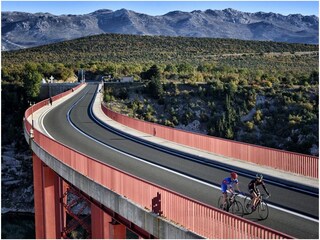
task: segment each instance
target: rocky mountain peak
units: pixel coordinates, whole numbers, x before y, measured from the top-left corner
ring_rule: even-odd
[[[162,16],[168,16],[172,17],[179,16],[187,14],[187,13],[182,11],[176,10],[175,11],[171,11],[167,13],[164,15]]]
[[[241,12],[231,8],[228,8],[223,10],[222,11],[222,12],[235,15]]]
[[[99,15],[108,14],[114,12],[112,10],[108,9],[101,9],[96,11],[95,11],[89,14],[90,15],[96,15],[94,16]]]
[[[299,14],[293,14],[286,16],[280,14],[259,12],[253,13],[242,12],[231,8],[221,10],[215,10],[209,9],[204,11],[196,10],[191,12],[175,11],[168,12],[167,14],[158,16],[152,16],[125,9],[114,11],[107,9],[101,9],[89,14],[79,15],[64,15],[58,16],[47,13],[38,13],[34,14],[21,12],[2,12],[2,50],[11,50],[21,48],[31,47],[95,34],[108,33],[115,33],[149,35],[182,36],[221,38],[230,38],[246,40],[256,40],[279,41],[297,43],[318,44],[319,20],[317,16],[303,16]]]

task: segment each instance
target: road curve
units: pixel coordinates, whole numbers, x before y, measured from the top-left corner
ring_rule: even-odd
[[[91,119],[89,112],[89,107],[97,88],[97,84],[90,84],[76,95],[67,100],[57,107],[52,109],[44,118],[43,122],[46,129],[49,134],[58,141],[74,149],[110,165],[134,175],[210,205],[215,206],[221,193],[217,186],[219,186],[222,179],[229,175],[230,171],[217,168],[206,164],[202,164],[183,157],[179,157],[159,150],[154,149],[130,140],[105,129]],[[314,238],[318,239],[319,235],[318,210],[318,194],[312,195],[274,184],[268,183],[268,189],[273,194],[268,203],[272,205],[281,206],[281,210],[274,208],[270,208],[269,218],[260,222],[255,214],[245,216],[245,218],[290,235],[296,238]],[[247,192],[246,186],[250,179],[249,177],[239,175],[241,191]],[[150,164],[149,163],[161,166],[173,170],[167,171]],[[74,128],[76,127],[86,134],[96,139],[89,138]],[[106,147],[106,145],[127,153],[126,155],[120,152]],[[175,175],[172,171],[182,173]],[[282,206],[291,211],[283,210]],[[299,213],[308,217],[301,217]],[[295,212],[299,214],[292,214],[291,212]],[[135,157],[127,156],[131,155]],[[185,175],[189,177],[181,176]]]

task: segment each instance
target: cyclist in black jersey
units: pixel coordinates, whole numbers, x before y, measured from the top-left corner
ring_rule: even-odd
[[[270,195],[270,194],[267,189],[263,180],[263,175],[258,173],[256,174],[256,178],[250,181],[248,185],[248,188],[250,193],[252,197],[252,205],[254,211],[255,209],[256,205],[259,195],[260,197],[260,192],[257,186],[262,185],[262,186],[269,197]]]

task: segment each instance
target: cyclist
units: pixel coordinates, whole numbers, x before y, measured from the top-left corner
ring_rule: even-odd
[[[263,175],[259,173],[257,173],[256,176],[256,178],[250,181],[248,185],[248,188],[251,195],[252,201],[252,210],[254,211],[256,207],[256,205],[260,195],[260,192],[258,188],[259,185],[263,185],[262,186],[264,190],[270,198],[270,196],[271,196],[267,189],[265,184],[263,180]]]
[[[229,190],[233,196],[234,193],[233,188],[234,183],[237,187],[237,189],[240,193],[241,192],[238,185],[239,183],[238,178],[238,174],[235,172],[233,172],[230,174],[231,176],[224,179],[221,184],[221,190],[224,197],[224,201],[223,204],[224,208],[225,208],[227,201],[227,190]]]

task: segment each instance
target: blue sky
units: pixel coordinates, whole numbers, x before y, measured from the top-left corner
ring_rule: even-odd
[[[270,12],[279,13],[285,15],[292,14],[313,15],[319,16],[319,1],[213,1],[154,1],[74,1],[17,1],[9,0],[7,1],[1,1],[1,11],[19,11],[32,13],[41,12],[48,12],[56,15],[67,14],[85,14],[93,12],[100,9],[106,9],[117,10],[123,8],[150,15],[162,15],[170,11],[178,10],[183,11],[204,10],[208,9],[219,10],[227,8],[232,8],[240,11],[249,12]]]

